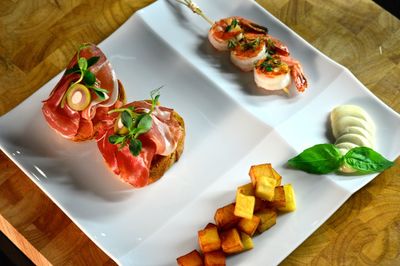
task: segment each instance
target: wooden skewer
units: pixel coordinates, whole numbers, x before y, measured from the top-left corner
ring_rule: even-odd
[[[211,19],[207,17],[199,7],[199,6],[192,1],[190,0],[175,0],[178,2],[186,6],[195,13],[199,15],[204,19],[212,26],[214,23]]]

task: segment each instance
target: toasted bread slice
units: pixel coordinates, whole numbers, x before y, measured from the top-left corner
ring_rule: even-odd
[[[164,174],[175,162],[179,160],[184,148],[185,133],[185,127],[183,118],[176,112],[174,110],[173,115],[173,119],[177,120],[180,126],[180,129],[182,132],[181,138],[178,140],[177,147],[174,152],[167,156],[156,155],[153,159],[151,164],[150,171],[150,175],[148,185],[156,181],[161,178]]]

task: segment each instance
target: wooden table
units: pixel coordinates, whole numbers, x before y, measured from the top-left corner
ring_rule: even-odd
[[[85,41],[99,43],[114,31],[137,10],[151,4],[153,0],[75,1],[41,0],[23,1],[2,0],[0,6],[0,116],[6,113],[28,97],[65,67],[78,44]],[[259,3],[322,52],[350,69],[373,93],[396,111],[400,113],[400,21],[370,0],[334,0],[326,1],[304,0],[295,1],[283,0],[258,0]],[[282,264],[378,264],[400,264],[400,158],[394,167],[382,173],[369,184],[355,194],[327,221],[285,260]],[[0,229],[36,264],[78,265],[87,263],[91,265],[115,263],[80,231],[74,223],[26,176],[0,151]]]

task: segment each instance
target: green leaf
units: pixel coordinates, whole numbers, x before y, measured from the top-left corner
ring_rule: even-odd
[[[146,113],[144,114],[138,118],[137,130],[136,135],[142,134],[147,132],[151,129],[152,125],[152,117],[148,114]]]
[[[329,173],[336,170],[340,167],[342,157],[339,150],[332,144],[319,144],[305,150],[297,156],[293,158],[288,161],[288,165],[294,168],[302,170],[309,173],[320,174],[324,174]]]
[[[141,150],[142,150],[142,142],[139,140],[135,138],[131,139],[131,140],[129,144],[129,149],[132,155],[137,156],[139,155]]]
[[[126,128],[131,129],[131,128],[133,125],[132,117],[130,113],[127,111],[123,111],[121,114],[121,120],[123,124]]]
[[[112,144],[119,144],[124,142],[125,140],[125,136],[115,135],[110,135],[108,139],[108,141]]]
[[[359,172],[367,174],[368,173],[380,172],[394,165],[394,162],[390,161],[385,158],[380,154],[372,149],[367,147],[355,147],[346,153],[344,157],[344,162],[351,167]]]
[[[66,70],[64,74],[64,75],[68,75],[74,73],[79,73],[80,71],[79,67],[77,67],[79,66],[75,64],[72,68]]]
[[[99,56],[94,56],[88,59],[87,60],[87,68],[88,68],[97,63],[100,58]]]
[[[84,72],[84,75],[83,80],[85,83],[85,84],[90,86],[94,84],[96,82],[96,78],[94,74],[88,70]]]
[[[80,59],[79,57],[78,64],[78,65],[80,69],[82,72],[86,71],[88,63],[87,62],[86,58],[82,57]]]
[[[104,92],[96,90],[94,90],[95,94],[102,100],[105,100],[106,96]]]

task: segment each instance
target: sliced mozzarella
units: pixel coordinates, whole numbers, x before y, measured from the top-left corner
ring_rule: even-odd
[[[359,146],[355,144],[350,142],[343,142],[339,143],[335,144],[335,145],[340,151],[342,155],[344,155],[350,150],[353,148],[357,147]]]
[[[354,144],[358,146],[371,147],[372,147],[372,145],[369,141],[369,140],[362,136],[362,135],[350,133],[349,133],[341,135],[336,141],[335,144],[337,144],[345,142],[349,142]]]
[[[254,73],[254,79],[258,87],[262,88],[266,90],[280,90],[285,88],[289,85],[291,81],[290,72],[289,72],[285,74],[277,75],[272,77],[264,74],[260,71],[255,70]]]
[[[350,133],[355,134],[362,136],[367,139],[369,143],[371,143],[372,146],[370,147],[374,147],[375,145],[375,141],[374,136],[369,133],[368,131],[363,128],[356,126],[349,126],[351,127],[347,127],[344,131],[343,134],[346,134]]]
[[[334,138],[337,138],[345,133],[347,133],[348,128],[351,127],[359,127],[367,131],[371,136],[372,137],[374,137],[375,133],[375,128],[374,124],[372,124],[360,118],[352,116],[343,116],[335,120],[331,120],[331,124]]]
[[[262,59],[265,55],[266,51],[266,47],[264,44],[262,48],[256,55],[252,57],[246,57],[238,55],[236,54],[234,50],[232,52],[231,50],[230,56],[232,63],[244,71],[249,71],[253,70],[255,62]]]
[[[360,118],[370,124],[374,131],[375,131],[375,127],[374,123],[372,119],[366,111],[360,107],[355,105],[342,105],[333,109],[331,113],[331,122],[334,123],[339,119],[343,117],[347,117],[348,116]]]

